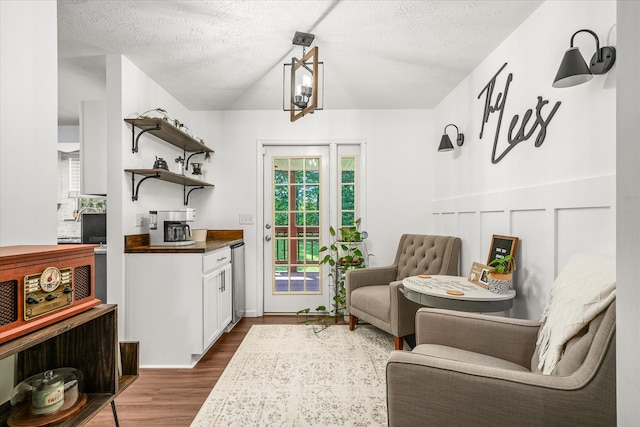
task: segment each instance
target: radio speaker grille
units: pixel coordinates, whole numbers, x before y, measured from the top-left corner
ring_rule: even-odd
[[[18,284],[17,280],[12,280],[8,281],[0,282],[0,326],[6,325],[17,321],[17,292]]]
[[[91,296],[91,273],[90,266],[88,265],[86,266],[82,266],[74,268],[74,282],[75,300],[80,300]]]

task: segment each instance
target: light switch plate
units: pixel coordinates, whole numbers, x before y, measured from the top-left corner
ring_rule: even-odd
[[[144,214],[140,213],[137,213],[135,214],[134,227],[142,227],[144,222]]]
[[[249,225],[254,223],[254,219],[252,214],[239,214],[239,224],[242,225]]]

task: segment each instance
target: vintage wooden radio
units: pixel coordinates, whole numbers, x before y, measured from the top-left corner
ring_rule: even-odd
[[[0,247],[0,344],[45,326],[87,310],[99,304],[101,300],[95,299],[94,274],[94,249],[97,245],[31,245]]]

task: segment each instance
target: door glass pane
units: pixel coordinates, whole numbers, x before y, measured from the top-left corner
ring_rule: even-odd
[[[344,156],[340,158],[340,200],[339,211],[340,227],[347,226],[354,226],[357,219],[357,207],[356,203],[357,197],[356,193],[357,189],[356,175],[357,157],[351,156]]]
[[[320,205],[320,157],[280,157],[274,159],[273,163],[274,201],[273,199],[274,213],[273,265],[274,277],[273,294],[321,294],[322,288],[319,265]]]

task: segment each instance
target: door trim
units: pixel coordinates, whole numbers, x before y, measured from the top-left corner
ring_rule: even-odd
[[[366,227],[366,208],[367,204],[366,174],[366,139],[356,138],[296,139],[276,138],[257,138],[257,159],[256,192],[257,196],[256,235],[256,296],[256,317],[264,316],[264,251],[263,232],[265,224],[264,215],[264,192],[263,188],[264,160],[264,149],[269,146],[329,146],[329,158],[330,170],[337,161],[337,146],[342,145],[360,145],[361,178],[360,197],[362,207],[361,224]],[[331,172],[329,183],[329,197],[337,201],[337,177]],[[335,218],[337,214],[337,208],[335,203],[330,203],[330,218]]]

